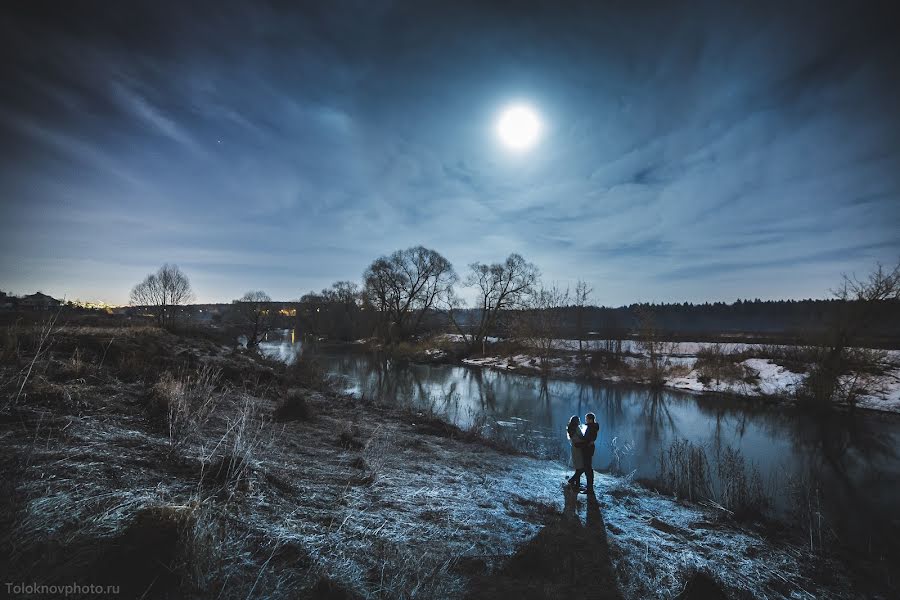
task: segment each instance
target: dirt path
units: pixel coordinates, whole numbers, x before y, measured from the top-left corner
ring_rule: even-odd
[[[609,555],[605,523],[596,497],[591,492],[586,501],[569,490],[561,490],[564,500],[564,512],[560,515],[554,516],[540,532],[517,552],[498,573],[478,577],[472,581],[467,597],[471,600],[485,600],[498,598],[555,599],[579,599],[604,600],[621,598]]]

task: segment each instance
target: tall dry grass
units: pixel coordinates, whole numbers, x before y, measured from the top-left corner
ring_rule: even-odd
[[[160,415],[165,415],[170,446],[176,448],[186,443],[199,432],[213,413],[220,398],[217,389],[221,373],[219,369],[204,365],[198,372],[182,371],[179,375],[166,371],[153,386],[151,395],[152,401],[151,412]]]
[[[739,450],[726,446],[714,453],[711,460],[704,447],[683,439],[675,441],[660,453],[656,484],[663,490],[692,502],[704,502],[711,503],[725,510],[738,519],[750,519],[762,516],[771,501],[762,483],[762,476],[757,466],[747,462]]]
[[[266,442],[263,432],[270,420],[263,416],[255,399],[244,393],[239,400],[238,410],[227,418],[225,430],[219,440],[213,447],[204,460],[204,478],[217,484],[230,495],[240,491],[249,491],[251,484],[250,473],[260,446]]]

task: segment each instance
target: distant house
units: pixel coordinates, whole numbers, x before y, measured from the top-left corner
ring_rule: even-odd
[[[52,297],[37,291],[35,294],[27,295],[18,300],[18,306],[21,308],[35,310],[46,310],[58,307],[62,304],[62,302]]]
[[[15,299],[11,296],[7,295],[4,291],[0,291],[0,309],[8,309],[13,308]]]

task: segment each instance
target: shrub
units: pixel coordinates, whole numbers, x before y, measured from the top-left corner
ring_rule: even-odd
[[[392,358],[400,362],[409,362],[418,360],[423,357],[428,347],[426,343],[410,341],[402,341],[391,347],[390,350]]]
[[[9,363],[17,363],[20,357],[20,333],[18,327],[10,325],[4,328],[0,333],[0,363],[6,364]]]
[[[810,360],[808,373],[798,391],[798,399],[805,404],[817,406],[828,406],[833,403],[854,405],[860,396],[878,392],[880,385],[879,379],[890,366],[886,353],[880,350],[859,348],[840,348],[822,346],[808,348],[806,352]]]
[[[307,354],[296,357],[298,358],[287,367],[285,372],[286,378],[289,382],[298,386],[321,391],[331,391],[331,381],[325,371],[314,357]]]
[[[311,413],[309,404],[307,400],[307,392],[303,390],[295,388],[291,388],[285,394],[279,405],[276,407],[274,415],[277,420],[282,421],[308,421],[311,417]]]
[[[749,352],[761,358],[765,358],[782,367],[795,372],[802,372],[806,370],[808,365],[816,361],[815,356],[816,352],[814,347],[808,346],[786,345],[766,345],[756,350],[750,350]]]
[[[339,434],[338,439],[338,445],[345,450],[358,450],[363,448],[366,445],[358,439],[360,435],[360,429],[356,426],[344,428]]]
[[[754,373],[740,362],[745,358],[743,354],[732,352],[722,348],[718,343],[701,348],[697,353],[697,358],[694,368],[698,373],[698,380],[705,385],[711,383],[743,381],[750,382],[754,379]]]

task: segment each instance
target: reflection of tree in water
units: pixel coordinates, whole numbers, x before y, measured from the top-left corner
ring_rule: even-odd
[[[357,377],[361,381],[366,382],[363,392],[367,397],[383,402],[406,404],[411,404],[420,401],[424,392],[424,388],[417,372],[413,369],[398,368],[394,361],[385,355],[377,355],[369,360],[367,365],[361,365]]]
[[[807,467],[813,475],[821,479],[826,478],[838,486],[852,506],[862,507],[884,499],[876,498],[871,487],[882,487],[885,482],[878,475],[882,470],[877,467],[897,460],[897,436],[891,431],[891,427],[873,415],[839,411],[801,413],[793,420],[788,432],[799,454],[810,459]],[[870,486],[860,486],[860,482],[867,480]]]
[[[715,451],[719,451],[729,444],[729,438],[743,439],[753,424],[762,424],[767,416],[774,414],[774,409],[762,403],[757,399],[751,400],[720,395],[713,396],[704,396],[695,398],[695,406],[699,413],[714,423],[712,441]],[[784,415],[783,409],[776,414]]]
[[[852,411],[826,411],[807,413],[796,411],[795,418],[789,420],[793,425],[788,431],[795,446],[804,454],[810,452],[821,455],[825,461],[838,470],[846,470],[843,466],[851,459],[860,458],[870,463],[875,460],[892,459],[897,458],[896,437],[891,430],[896,430],[896,424],[892,425],[875,415]]]
[[[485,377],[485,372],[481,369],[466,369],[464,372],[472,381],[476,386],[481,411],[492,411],[496,410],[497,402],[497,396],[493,381]]]
[[[808,459],[807,469],[815,482],[820,482],[828,519],[842,538],[863,548],[890,548],[894,555],[900,553],[896,536],[896,524],[892,529],[898,484],[896,465],[898,436],[894,433],[896,425],[870,414],[838,411],[804,415],[794,420],[790,433],[794,444]],[[894,472],[889,471],[889,464],[894,466]]]
[[[538,404],[543,410],[543,415],[546,422],[552,422],[551,394],[547,379],[545,378],[541,378],[538,390]]]
[[[646,399],[642,406],[642,411],[645,436],[644,442],[650,447],[651,442],[658,442],[663,438],[663,434],[667,432],[674,434],[677,428],[668,406],[667,397],[664,393],[657,391],[651,391],[647,393]]]
[[[598,416],[598,420],[605,424],[607,431],[611,433],[619,430],[625,420],[624,400],[625,396],[622,388],[616,387],[610,388],[597,385],[591,387],[583,386],[583,389],[590,390],[591,400],[593,404],[597,407],[594,411]]]
[[[856,493],[857,486],[852,479],[852,475],[864,474],[865,470],[895,462],[898,456],[897,445],[896,423],[892,423],[893,418],[861,412],[840,411],[807,412],[796,409],[781,409],[762,412],[756,416],[773,438],[789,438],[794,449],[794,454],[806,460],[806,464],[800,465],[804,470],[816,474],[830,473],[850,491]]]

